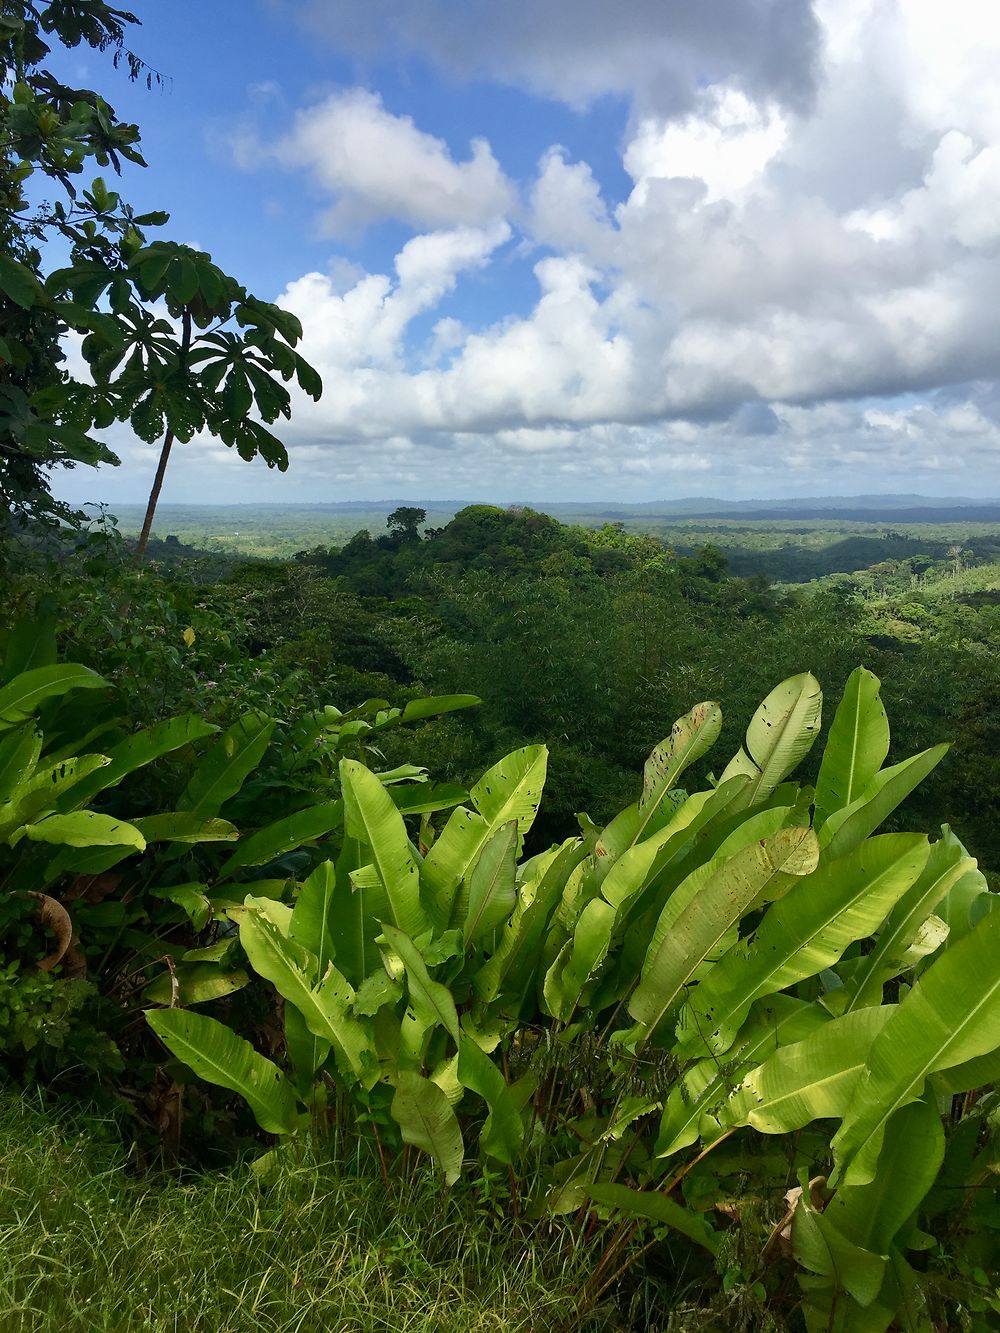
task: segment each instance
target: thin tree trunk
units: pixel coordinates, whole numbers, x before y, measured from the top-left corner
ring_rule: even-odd
[[[174,430],[167,428],[151,490],[141,532],[137,544],[134,556],[135,563],[141,563],[146,549],[174,438]],[[180,368],[185,369],[192,336],[192,324],[190,311],[185,307],[182,314],[182,334],[179,361]]]
[[[173,430],[168,430],[164,439],[157,468],[150,493],[142,528],[135,550],[134,557],[136,563],[140,563],[143,559],[150,534],[157,504],[174,438]]]

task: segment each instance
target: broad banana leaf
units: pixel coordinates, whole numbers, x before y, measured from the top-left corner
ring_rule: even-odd
[[[887,1253],[932,1187],[943,1162],[945,1141],[941,1116],[934,1098],[925,1097],[897,1110],[889,1126],[876,1177],[869,1184],[838,1189],[827,1205],[825,1214],[840,1233],[862,1248],[882,1254]]]
[[[664,1194],[653,1191],[633,1189],[623,1185],[601,1182],[595,1182],[586,1186],[586,1193],[594,1203],[629,1217],[639,1218],[670,1227],[684,1235],[713,1254],[718,1254],[722,1238],[711,1226],[704,1215],[690,1210]]]
[[[818,734],[822,715],[822,692],[818,681],[808,672],[789,678],[773,689],[756,711],[747,729],[744,745],[722,773],[720,783],[742,772],[750,776],[752,782],[737,800],[745,806],[753,805],[772,793],[807,754]]]
[[[937,765],[951,747],[947,743],[931,748],[879,772],[866,789],[852,804],[839,809],[829,815],[821,830],[820,841],[828,856],[834,858],[844,856],[862,843]]]
[[[100,847],[124,846],[141,851],[145,849],[146,841],[141,832],[133,825],[106,815],[88,811],[77,811],[72,813],[51,815],[25,828],[25,835],[32,841],[65,844],[74,847]]]
[[[737,943],[704,979],[681,1016],[678,1034],[684,1054],[723,1053],[732,1044],[754,1000],[782,990],[833,965],[851,942],[871,934],[922,872],[930,851],[924,834],[891,834],[870,839],[848,857],[821,865],[818,871],[795,886],[786,897],[769,909],[755,933]]]
[[[459,1021],[454,1001],[447,987],[431,978],[423,958],[413,941],[405,933],[384,922],[383,933],[390,948],[401,960],[406,971],[410,1005],[424,1029],[439,1025],[449,1033],[458,1045],[460,1039]]]
[[[178,802],[179,808],[206,817],[217,815],[225,802],[238,793],[247,777],[258,765],[263,757],[275,726],[274,720],[259,712],[249,712],[220,735],[200,760]]]
[[[462,1084],[485,1102],[490,1111],[480,1136],[480,1148],[484,1153],[506,1164],[513,1164],[521,1150],[524,1134],[524,1127],[514,1089],[507,1085],[501,1072],[489,1057],[470,1036],[463,1031],[459,1047],[458,1064],[458,1076]]]
[[[230,878],[239,868],[263,865],[287,852],[315,841],[343,824],[343,801],[327,802],[298,811],[261,829],[242,839],[239,847],[220,869],[216,882]]]
[[[833,1141],[837,1181],[843,1185],[865,1185],[875,1177],[886,1128],[895,1111],[922,1096],[929,1075],[950,1069],[1000,1048],[1000,913],[990,913],[963,939],[944,953],[925,971],[894,1012],[893,1018],[872,1044],[864,1077],[859,1081],[854,1100]]]
[[[375,775],[360,762],[345,759],[339,764],[345,806],[345,828],[348,835],[370,847],[375,868],[385,896],[389,920],[400,930],[412,937],[422,934],[430,924],[420,902],[420,873],[410,845],[403,819],[386,790]]]
[[[806,876],[817,866],[818,850],[815,834],[808,828],[783,829],[771,838],[745,846],[733,856],[720,856],[698,871],[676,890],[661,914],[648,949],[638,986],[628,1000],[628,1010],[641,1030],[640,1041],[647,1039],[678,1002],[706,963],[726,952],[740,920],[749,910],[786,892],[790,877]]]
[[[541,941],[567,880],[586,855],[586,850],[580,839],[568,839],[561,846],[546,853],[536,865],[536,874],[532,880],[519,886],[517,905],[503,928],[493,954],[473,976],[473,989],[481,1004],[490,1003],[503,993],[522,996],[533,986]]]
[[[296,1097],[293,1087],[274,1064],[223,1024],[207,1016],[180,1009],[146,1010],[147,1022],[173,1054],[203,1079],[241,1094],[250,1106],[258,1123],[266,1133],[291,1134],[297,1129]]]
[[[464,1145],[458,1121],[445,1093],[437,1084],[412,1071],[402,1071],[399,1075],[390,1109],[393,1118],[399,1124],[404,1141],[428,1153],[443,1172],[447,1184],[454,1184],[460,1176],[464,1157]]]
[[[331,963],[317,985],[313,982],[317,971],[315,956],[286,938],[265,913],[263,901],[259,903],[251,898],[240,922],[240,941],[254,970],[273,984],[286,1002],[299,1010],[309,1031],[332,1045],[341,1069],[369,1088],[379,1076],[371,1035],[353,1013],[354,989]]]
[[[316,958],[317,976],[323,978],[328,966],[335,958],[335,946],[332,928],[336,883],[336,870],[331,862],[327,861],[320,864],[302,884],[293,908],[288,936]]]
[[[873,1041],[883,1031],[895,1010],[895,1006],[868,1007],[828,1022],[797,1043],[781,1046],[762,1065],[750,1072],[714,1118],[721,1132],[746,1125],[766,1134],[789,1134],[814,1120],[842,1118],[853,1097]]]
[[[639,801],[616,816],[599,837],[595,850],[595,863],[599,878],[603,878],[623,854],[656,831],[659,823],[673,814],[672,791],[683,771],[705,753],[717,739],[722,727],[722,713],[717,703],[706,702],[697,705],[686,715],[674,723],[670,736],[653,749],[644,767],[642,792]]]
[[[38,667],[21,673],[0,689],[0,731],[19,725],[28,720],[45,700],[78,688],[108,688],[108,682],[85,666],[73,663]]]
[[[516,821],[520,845],[536,814],[545,779],[548,755],[544,746],[529,746],[511,753],[491,768],[471,790],[470,796],[474,809],[459,807],[454,811],[425,858],[421,870],[421,879],[428,907],[437,925],[442,929],[450,922],[456,892],[491,837],[508,822]]]
[[[964,848],[945,825],[942,838],[931,846],[928,860],[920,877],[896,904],[879,933],[873,949],[865,956],[845,987],[848,992],[843,1012],[871,1004],[881,1004],[884,981],[903,969],[907,952],[918,937],[918,932],[953,886],[967,873],[976,868],[976,861],[967,855]]]
[[[126,775],[165,754],[217,732],[219,728],[191,713],[166,720],[127,738],[108,750],[108,766],[79,784],[70,796],[60,802],[60,810],[75,808],[88,802],[99,792],[118,783]]]
[[[832,813],[850,805],[864,793],[879,771],[888,753],[890,738],[888,720],[880,698],[880,680],[861,666],[850,675],[830,729],[816,785],[816,827],[821,827]]]
[[[689,1146],[702,1136],[705,1119],[732,1094],[749,1071],[759,1065],[779,1048],[802,1040],[830,1021],[830,1016],[821,1006],[780,994],[760,1002],[743,1028],[736,1045],[727,1053],[724,1061],[709,1057],[691,1066],[671,1089],[665,1105],[655,1149],[657,1157],[669,1156]],[[718,1126],[716,1121],[704,1131],[710,1139],[718,1134]]]
[[[42,748],[42,736],[29,724],[13,730],[0,740],[0,804],[10,801],[14,793],[34,771]]]
[[[469,877],[467,913],[463,925],[463,938],[466,945],[479,939],[509,917],[517,901],[515,882],[518,839],[517,823],[512,820],[497,831],[486,844]]]

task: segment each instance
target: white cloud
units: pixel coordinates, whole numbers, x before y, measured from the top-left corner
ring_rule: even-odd
[[[269,151],[284,165],[308,170],[320,188],[336,201],[324,213],[324,225],[330,234],[353,229],[372,220],[391,217],[422,227],[439,227],[460,224],[483,225],[503,216],[513,207],[514,192],[484,139],[472,139],[470,158],[456,162],[444,141],[420,130],[409,115],[396,116],[387,111],[378,96],[361,88],[334,94],[297,114],[291,131]]]

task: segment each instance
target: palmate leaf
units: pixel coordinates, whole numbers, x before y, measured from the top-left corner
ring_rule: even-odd
[[[1000,911],[988,914],[965,938],[941,955],[920,977],[871,1047],[864,1076],[859,1081],[853,1102],[833,1142],[837,1182],[846,1185],[863,1185],[874,1179],[887,1124],[897,1109],[921,1097],[929,1076],[983,1056],[1000,1047]]]
[[[738,800],[747,807],[771,794],[807,754],[818,734],[822,713],[822,692],[818,681],[808,672],[787,679],[770,692],[757,710],[747,729],[744,745],[722,773],[720,782],[743,772],[751,776],[751,783]]]
[[[297,1127],[296,1099],[294,1089],[276,1066],[223,1024],[207,1016],[180,1009],[146,1010],[147,1022],[173,1054],[203,1079],[238,1093],[247,1101],[259,1125],[266,1133],[293,1134]]]
[[[428,1153],[443,1172],[447,1184],[454,1184],[460,1176],[464,1157],[464,1145],[458,1121],[445,1093],[437,1084],[412,1071],[401,1071],[398,1076],[395,1093],[390,1108],[393,1119],[399,1124],[404,1141]]]
[[[876,675],[859,666],[850,676],[830,729],[816,785],[816,826],[820,827],[833,812],[850,805],[862,795],[881,768],[889,749],[889,724],[880,697],[880,682]]]
[[[403,819],[385,788],[374,774],[360,762],[343,759],[339,766],[344,799],[345,827],[348,836],[366,844],[371,850],[373,862],[385,896],[391,923],[412,938],[424,932],[429,926],[420,898],[420,873],[410,845]]]
[[[668,1012],[676,1006],[704,963],[726,949],[728,939],[744,915],[753,907],[783,894],[797,878],[810,873],[816,866],[818,851],[815,834],[808,828],[790,828],[744,847],[732,856],[719,856],[689,877],[695,889],[679,886],[658,919],[638,984],[628,1001],[628,1009],[641,1031],[640,1041],[650,1036]],[[675,904],[687,899],[679,912]]]
[[[930,853],[925,835],[893,834],[870,839],[848,857],[824,864],[768,910],[756,932],[733,946],[701,983],[681,1015],[678,1035],[684,1054],[723,1053],[731,1045],[755,999],[782,990],[833,965],[851,942],[871,934],[921,873]]]

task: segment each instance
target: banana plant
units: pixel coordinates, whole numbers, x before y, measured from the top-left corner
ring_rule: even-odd
[[[876,678],[861,668],[851,676],[829,731],[815,791],[790,779],[820,734],[822,692],[808,672],[781,683],[756,710],[737,755],[707,788],[687,792],[678,781],[720,735],[721,711],[711,700],[694,706],[649,757],[637,800],[600,830],[581,817],[581,835],[530,855],[524,850],[542,793],[548,756],[541,745],[516,751],[489,769],[436,832],[425,814],[418,835],[377,775],[355,758],[341,761],[344,833],[339,853],[296,887],[291,909],[252,892],[229,908],[251,965],[283,998],[286,1040],[284,1070],[274,1065],[275,1102],[258,1119],[263,1129],[286,1135],[304,1132],[326,1086],[333,1086],[361,1136],[375,1132],[374,1104],[387,1107],[395,1138],[384,1129],[377,1150],[408,1145],[427,1154],[450,1183],[475,1155],[505,1164],[536,1211],[592,1213],[634,1226],[667,1227],[715,1255],[722,1240],[706,1211],[684,1196],[682,1181],[732,1144],[779,1138],[805,1180],[823,1177],[823,1191],[804,1189],[789,1232],[811,1328],[884,1329],[911,1303],[917,1278],[905,1251],[923,1240],[914,1219],[934,1186],[946,1134],[940,1106],[972,1107],[969,1094],[1000,1078],[1000,914],[974,861],[946,824],[940,836],[876,830],[948,748],[942,745],[886,767],[890,734]],[[149,1012],[154,1029],[174,1055],[215,1082],[209,1055],[222,1038],[177,1007]],[[295,1089],[299,1119],[277,1130],[288,1084]]]

